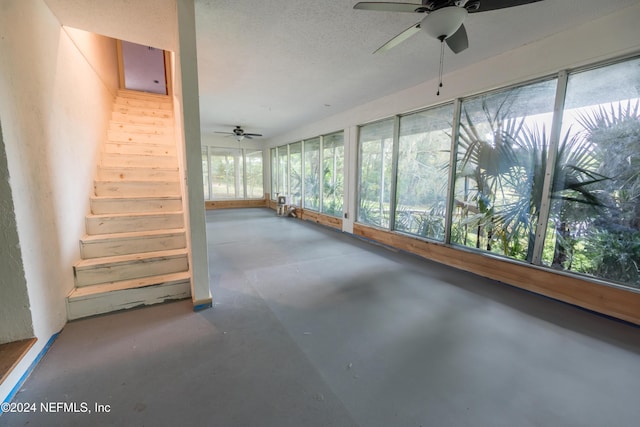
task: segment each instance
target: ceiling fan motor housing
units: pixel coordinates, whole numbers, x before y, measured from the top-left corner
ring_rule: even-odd
[[[465,9],[469,12],[473,12],[478,10],[480,6],[480,0],[423,0],[423,11],[427,13],[435,11],[449,6],[453,6],[460,7]]]

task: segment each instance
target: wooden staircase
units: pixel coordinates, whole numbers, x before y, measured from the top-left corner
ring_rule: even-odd
[[[90,200],[91,213],[86,217],[86,235],[80,240],[81,260],[74,265],[75,289],[67,296],[67,311],[69,320],[170,300],[190,297],[190,274],[173,117],[173,105],[169,96],[121,90],[115,101],[107,140],[104,146],[94,185],[94,193]]]

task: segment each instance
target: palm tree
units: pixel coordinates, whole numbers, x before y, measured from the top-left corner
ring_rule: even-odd
[[[472,215],[466,218],[465,225],[476,225],[476,247],[480,248],[481,241],[486,241],[486,250],[492,250],[492,242],[500,242],[502,252],[508,256],[525,258],[530,261],[533,253],[535,230],[540,210],[548,156],[549,137],[544,126],[527,124],[526,117],[513,118],[509,110],[513,101],[508,95],[498,105],[493,113],[486,102],[482,103],[484,130],[474,124],[471,115],[464,108],[459,135],[459,149],[461,154],[457,170],[457,177],[463,179],[466,186],[475,183],[474,191],[465,191],[466,200],[456,200],[456,205],[465,207]],[[580,217],[593,217],[591,210],[603,206],[594,184],[604,181],[607,177],[595,171],[596,162],[591,148],[580,135],[573,135],[569,129],[560,141],[554,167],[555,173],[550,196],[560,208],[553,219],[556,226],[557,239],[553,265],[564,265],[570,250],[569,239],[572,223]],[[582,209],[575,209],[575,204],[566,202],[577,202]],[[527,239],[526,247],[522,245],[523,238]]]

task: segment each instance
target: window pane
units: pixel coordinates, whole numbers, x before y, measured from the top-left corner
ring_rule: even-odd
[[[561,136],[555,169],[552,207],[543,256],[544,263],[552,267],[586,274],[640,288],[640,60],[637,59],[569,76]]]
[[[392,163],[393,137],[394,119],[389,119],[360,127],[359,141],[360,169],[358,222],[389,228],[390,199]]]
[[[246,162],[247,198],[264,198],[263,177],[263,154],[261,150],[257,151],[247,151],[245,152]]]
[[[394,229],[412,234],[444,241],[446,208],[453,113],[453,105],[450,104],[442,107],[401,117],[400,122],[399,154],[398,159],[397,197]]]
[[[210,200],[209,187],[209,171],[208,164],[209,166],[207,146],[201,147],[202,157],[203,184],[204,196],[204,200]]]
[[[278,147],[278,182],[277,193],[284,196],[288,195],[288,150],[286,145],[284,146]]]
[[[212,200],[223,199],[235,199],[244,197],[243,187],[242,155],[239,149],[216,148],[210,147],[210,172],[212,175]]]
[[[344,136],[343,131],[323,137],[323,193],[322,212],[331,215],[341,217],[343,212],[344,172]]]
[[[319,211],[320,185],[320,141],[318,137],[304,142],[304,208]]]
[[[289,154],[290,172],[289,177],[290,189],[291,203],[295,205],[299,206],[301,202],[302,180],[302,143],[299,142],[289,145]]]
[[[276,194],[278,191],[278,174],[277,153],[277,149],[272,147],[270,151],[271,155],[271,199],[274,200],[276,199]]]
[[[488,94],[463,101],[459,128],[453,217],[451,242],[496,253],[509,257],[522,260],[530,260],[533,254],[534,239],[539,212],[549,143],[548,138],[551,124],[556,85],[556,79],[500,92]]]

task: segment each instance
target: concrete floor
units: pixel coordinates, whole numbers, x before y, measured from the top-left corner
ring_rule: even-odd
[[[22,403],[69,402],[110,405],[110,413],[55,413],[5,414],[0,417],[0,426],[177,426],[494,426],[580,426],[637,427],[640,423],[640,329],[492,281],[392,251],[298,220],[276,217],[271,210],[255,209],[207,212],[207,226],[214,309],[193,314],[189,300],[70,322],[13,401]]]

